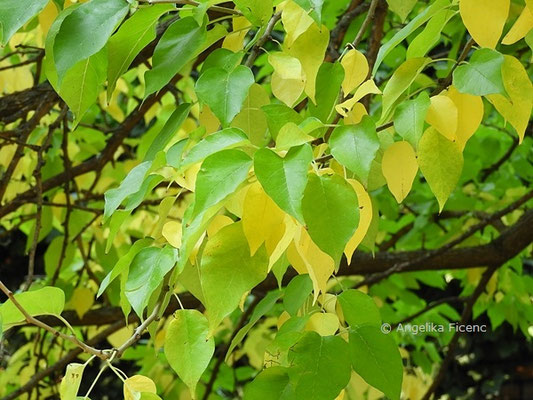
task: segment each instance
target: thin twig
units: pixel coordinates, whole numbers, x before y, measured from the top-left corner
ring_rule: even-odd
[[[188,5],[197,6],[201,3],[191,0],[139,0],[139,3],[156,4],[167,4]],[[234,15],[243,15],[240,11],[229,8],[217,6],[210,6],[209,9],[213,11]]]
[[[251,52],[245,63],[247,67],[251,68],[259,55],[262,47],[269,39],[274,28],[276,24],[281,18],[281,12],[273,14],[273,15],[268,23],[264,33],[258,40],[253,47]]]
[[[380,0],[372,0],[366,17],[360,29],[353,42],[352,43],[353,47],[356,48],[360,43],[370,24],[374,18],[376,10],[377,7]]]

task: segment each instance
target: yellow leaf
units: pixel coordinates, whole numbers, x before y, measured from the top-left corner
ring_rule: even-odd
[[[346,117],[344,119],[344,123],[347,124],[356,124],[360,123],[363,117],[363,116],[368,115],[368,113],[365,107],[362,103],[357,103],[353,106],[352,110],[347,113],[346,112]]]
[[[279,259],[287,249],[294,238],[298,230],[298,226],[290,215],[285,214],[283,224],[277,226],[275,231],[266,239],[265,244],[267,252],[269,255],[269,264],[268,271],[270,271],[273,266]]]
[[[181,248],[182,230],[182,226],[180,222],[176,221],[169,221],[163,226],[162,233],[163,236],[167,241],[170,245],[176,248]]]
[[[345,76],[342,84],[342,88],[345,94],[345,95],[351,92],[356,88],[367,78],[369,70],[368,62],[365,56],[360,52],[354,49],[347,52],[341,60],[341,64],[344,68],[345,72]]]
[[[77,363],[72,363],[67,365],[65,376],[63,378],[60,385],[60,400],[76,400],[79,388],[82,378],[85,365]]]
[[[208,106],[208,105],[204,104],[200,113],[199,118],[199,125],[206,128],[206,134],[208,135],[217,131],[221,123]]]
[[[334,260],[327,254],[322,251],[312,240],[304,227],[301,227],[300,231],[295,238],[293,244],[289,247],[287,255],[290,262],[300,274],[304,273],[308,273],[313,282],[314,292],[314,301],[315,303],[321,291],[325,294],[328,281],[334,271]],[[296,252],[297,257],[294,257],[294,252]],[[295,263],[291,262],[294,258]],[[297,269],[295,264],[299,265]]]
[[[252,257],[255,253],[267,239],[277,231],[277,227],[283,224],[284,220],[284,213],[266,193],[259,182],[255,182],[251,186],[248,191],[244,200],[242,221],[243,225],[243,230],[249,245]]]
[[[244,40],[251,26],[251,24],[244,16],[241,16],[233,18],[233,32],[228,34],[225,38],[223,42],[222,47],[230,50],[234,52],[237,52],[243,49],[244,45]]]
[[[458,122],[458,110],[456,105],[450,98],[443,95],[438,95],[431,98],[431,104],[427,112],[426,121],[431,125],[445,137],[451,141],[455,141]]]
[[[182,174],[175,177],[175,179],[178,185],[190,191],[194,192],[195,189],[196,177],[201,167],[201,162],[192,165],[185,170]]]
[[[94,303],[95,294],[91,289],[81,287],[74,289],[69,305],[75,310],[81,320],[87,311],[89,311]]]
[[[293,1],[288,1],[279,6],[282,11],[281,18],[286,35],[284,42],[289,46],[301,35],[314,23],[313,19],[309,16],[305,10]]]
[[[280,150],[287,150],[293,147],[298,146],[303,144],[314,140],[315,138],[311,136],[306,134],[299,126],[292,122],[288,122],[281,128],[276,139],[276,148]]]
[[[244,200],[246,193],[250,186],[248,185],[242,188],[228,198],[225,203],[225,208],[231,213],[240,218],[242,217]]]
[[[373,216],[373,209],[371,199],[369,195],[362,184],[356,180],[352,179],[348,179],[348,181],[352,186],[357,195],[360,213],[359,225],[353,235],[348,242],[344,251],[349,264],[350,263],[354,252],[359,245],[363,240],[371,224]]]
[[[315,99],[316,83],[316,77],[319,69],[323,62],[325,52],[329,42],[329,31],[325,26],[319,27],[314,23],[292,43],[283,42],[283,46],[286,53],[291,56],[299,59],[305,73],[306,79],[305,92],[314,103],[316,103]]]
[[[502,69],[502,76],[505,89],[509,96],[511,101],[501,95],[489,95],[488,97],[498,111],[516,130],[521,143],[524,137],[529,121],[533,104],[533,86],[525,69],[519,60],[506,54]]]
[[[418,166],[415,152],[411,145],[406,141],[401,141],[393,144],[386,149],[383,155],[382,162],[382,171],[390,191],[394,196],[399,204],[406,198],[410,191],[414,180],[418,171]]]
[[[470,34],[476,42],[481,47],[495,48],[501,36],[506,21],[508,16],[510,5],[510,0],[460,0],[459,6],[461,17]]]
[[[113,347],[118,348],[128,340],[133,334],[136,328],[135,324],[130,323],[130,324],[126,326],[114,333],[108,336],[106,339]]]
[[[506,45],[510,45],[515,43],[526,36],[533,27],[533,14],[529,7],[526,5],[522,11],[519,17],[516,21],[512,27],[502,40],[502,44]]]
[[[218,215],[214,217],[210,223],[207,228],[207,233],[208,237],[211,237],[215,235],[218,231],[224,227],[233,223],[234,221],[229,217],[225,215]]]
[[[305,73],[299,60],[281,52],[271,53],[268,58],[269,62],[275,70],[271,78],[271,86],[273,95],[290,107],[291,107],[297,102],[304,90],[306,82]]]
[[[344,117],[346,117],[350,111],[354,108],[358,101],[368,94],[381,94],[380,89],[376,86],[374,81],[371,79],[362,84],[356,91],[352,97],[340,104],[336,105],[336,111]]]
[[[484,113],[484,107],[482,97],[468,94],[462,94],[453,86],[450,87],[446,94],[454,103],[457,109],[458,113],[456,136],[456,141],[460,146],[462,150],[470,138],[478,128],[482,121]]]
[[[330,336],[335,334],[339,328],[340,323],[337,315],[330,313],[324,313],[320,312],[311,315],[305,326],[305,330],[310,331],[314,331],[318,333],[322,336]]]
[[[43,37],[46,37],[48,31],[58,14],[58,9],[53,1],[49,1],[48,3],[38,16],[39,24]]]
[[[145,376],[141,375],[135,375],[125,380],[123,389],[124,391],[124,400],[138,400],[140,396],[140,393],[157,393],[156,386],[154,382],[149,378]]]

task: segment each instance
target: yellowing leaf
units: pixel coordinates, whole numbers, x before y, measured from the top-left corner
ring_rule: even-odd
[[[368,76],[369,68],[368,62],[365,56],[360,52],[354,49],[350,49],[344,56],[341,61],[341,64],[345,71],[345,76],[342,84],[342,88],[345,94],[346,95],[359,86],[366,78]]]
[[[53,1],[49,1],[48,3],[38,16],[39,22],[40,27],[44,38],[58,14],[58,9]]]
[[[234,221],[229,217],[225,215],[218,215],[214,217],[210,223],[207,228],[207,235],[210,237],[214,236],[220,229],[233,223]]]
[[[306,134],[299,126],[292,122],[287,122],[280,130],[276,139],[276,148],[280,150],[287,150],[293,147],[299,146],[303,144],[311,141],[316,138]]]
[[[458,110],[456,105],[450,98],[443,95],[438,95],[431,98],[431,103],[426,116],[426,121],[441,133],[445,137],[451,141],[455,141],[458,121]]]
[[[306,76],[305,92],[315,104],[316,79],[319,69],[322,64],[329,41],[329,31],[325,26],[319,27],[314,23],[292,43],[284,42],[283,46],[286,53],[291,56],[299,59]]]
[[[274,234],[279,226],[283,224],[284,218],[284,213],[265,192],[259,182],[255,182],[251,186],[246,195],[244,202],[242,221],[243,225],[243,230],[248,242],[250,249],[250,253],[252,257],[259,248],[270,236]]]
[[[329,255],[324,252],[314,243],[304,227],[302,227],[299,233],[288,250],[287,256],[293,267],[300,266],[299,273],[308,273],[313,282],[314,294],[314,301],[316,301],[320,292],[326,292],[327,283],[335,269],[334,265],[334,261]],[[293,259],[296,262],[293,264]]]
[[[84,364],[72,363],[67,365],[65,376],[63,378],[60,385],[60,400],[76,400],[78,391],[80,386],[85,366]]]
[[[458,114],[456,136],[456,140],[462,150],[467,142],[479,127],[483,118],[484,112],[483,99],[479,96],[460,93],[454,86],[450,86],[450,87],[446,94],[454,103],[457,108]]]
[[[419,143],[418,152],[418,159],[420,168],[439,204],[439,212],[442,210],[448,198],[455,188],[458,182],[462,172],[463,162],[463,156],[458,144],[450,141],[439,134],[434,128],[430,128],[426,130]]]
[[[355,107],[362,98],[369,94],[381,94],[380,90],[372,79],[370,79],[363,83],[356,91],[352,97],[340,104],[336,105],[336,111],[344,117],[347,117],[348,113]]]
[[[251,24],[245,17],[242,16],[233,18],[233,32],[228,34],[225,38],[222,45],[223,48],[226,48],[234,52],[237,52],[243,49],[244,45],[244,40],[248,31],[251,26]]]
[[[305,87],[306,82],[305,73],[299,60],[296,58],[280,52],[275,53],[271,53],[268,59],[274,70],[271,80],[272,93],[277,98],[286,104],[287,106],[292,107],[300,97]]]
[[[502,40],[502,44],[506,45],[510,45],[515,43],[526,36],[533,27],[533,13],[526,4],[519,17],[516,21],[512,27]]]
[[[298,226],[294,221],[292,217],[286,214],[282,225],[277,226],[275,231],[267,238],[265,242],[267,253],[269,256],[269,265],[268,270],[270,271],[276,261],[278,261],[286,250],[294,238],[298,230]]]
[[[350,125],[350,124],[355,125],[360,123],[363,117],[363,116],[368,115],[368,113],[365,107],[362,103],[357,103],[353,106],[352,110],[346,113],[346,117],[344,119],[344,123]]]
[[[293,1],[288,1],[279,6],[282,10],[281,19],[285,30],[287,34],[284,41],[289,46],[314,23],[313,19],[309,16],[305,10]]]
[[[352,186],[357,196],[360,214],[359,223],[355,232],[346,245],[344,252],[349,263],[350,263],[354,252],[359,245],[363,240],[371,224],[373,216],[373,209],[371,199],[364,187],[359,181],[352,179],[347,180]]]
[[[145,376],[141,375],[135,375],[125,380],[123,388],[125,400],[139,400],[140,396],[140,393],[146,392],[149,393],[157,393],[156,386],[154,382],[149,378]]]
[[[318,332],[322,336],[329,336],[334,335],[339,328],[340,323],[337,315],[330,313],[323,313],[319,312],[311,315],[305,326],[305,330]]]
[[[533,104],[533,86],[525,69],[519,60],[506,54],[502,68],[502,75],[505,89],[512,101],[507,100],[503,95],[489,95],[488,97],[498,111],[516,130],[521,143],[523,140],[529,121]]]
[[[410,191],[418,170],[418,166],[415,152],[411,145],[405,141],[401,141],[393,144],[386,149],[383,155],[382,162],[382,171],[390,191],[394,196],[399,204],[406,198]]]
[[[86,312],[90,310],[94,302],[95,293],[88,288],[81,287],[74,289],[69,305],[75,310],[81,320]]]
[[[460,0],[459,5],[461,17],[472,38],[482,47],[495,48],[500,38],[506,21],[508,16],[510,5],[510,0]]]
[[[163,226],[162,233],[163,236],[167,241],[170,245],[176,248],[180,248],[181,246],[182,230],[182,226],[180,222],[176,221],[169,221]]]

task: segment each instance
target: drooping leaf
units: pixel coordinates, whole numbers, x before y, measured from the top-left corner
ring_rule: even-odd
[[[350,351],[353,369],[368,383],[383,392],[386,396],[392,400],[399,400],[401,391],[403,375],[403,370],[401,357],[395,342],[392,337],[383,334],[378,327],[371,325],[365,325],[350,329],[349,340]]]
[[[338,63],[323,63],[319,70],[317,75],[316,86],[315,104],[310,104],[309,107],[310,115],[317,118],[324,123],[328,123],[334,114],[334,107],[336,104],[339,96],[339,92],[345,76],[344,68]]]
[[[227,71],[220,68],[210,68],[200,76],[196,84],[196,91],[200,99],[207,104],[220,121],[223,127],[227,127],[241,110],[250,88],[254,82],[254,76],[250,69],[241,65],[231,71]]]
[[[422,137],[419,144],[418,155],[418,160],[421,171],[426,179],[432,191],[436,197],[439,203],[439,210],[441,212],[448,198],[455,188],[461,175],[463,166],[463,156],[458,144],[450,141],[440,134],[433,128],[429,128]]]
[[[502,66],[504,62],[504,56],[500,53],[491,49],[484,48],[475,51],[470,59],[468,64],[459,66],[453,73],[453,83],[459,92],[474,95],[483,96],[491,94],[505,94],[505,90],[502,78]]]
[[[473,135],[480,125],[483,118],[484,112],[483,100],[480,96],[476,96],[460,93],[454,86],[450,86],[446,94],[454,103],[458,111],[458,117],[456,135],[457,143],[463,148],[472,135]]]
[[[442,31],[450,19],[455,15],[455,10],[448,8],[446,8],[436,13],[429,21],[424,29],[409,45],[406,56],[407,58],[424,57],[439,41]]]
[[[265,279],[268,266],[268,257],[263,246],[251,257],[247,240],[242,229],[242,223],[238,222],[223,228],[212,237],[208,241],[203,252],[200,269],[200,279],[209,325],[209,336],[211,336],[222,320],[237,308],[243,295]]]
[[[383,97],[382,118],[386,117],[397,101],[400,97],[411,85],[430,60],[429,58],[421,57],[415,58],[408,59],[397,68],[387,83],[383,92]]]
[[[294,389],[294,398],[314,400],[334,399],[348,383],[350,379],[350,370],[349,347],[345,341],[337,336],[321,336],[315,332],[306,332],[289,353],[289,362],[291,366],[288,370],[290,382]]]
[[[61,382],[59,390],[61,400],[76,400],[78,392],[83,376],[85,365],[78,363],[71,363],[67,365],[65,374]]]
[[[309,145],[303,145],[289,150],[286,155],[282,158],[272,151],[268,149],[261,149],[257,151],[254,157],[254,168],[257,178],[267,193],[276,203],[281,209],[303,222],[301,207],[302,200],[307,182],[307,173],[308,167],[312,159],[312,152]]]
[[[304,303],[311,293],[313,289],[313,283],[308,274],[302,274],[294,277],[289,283],[285,289],[285,295],[284,293],[283,303],[286,311],[291,315],[296,315],[298,310]]]
[[[382,170],[388,186],[398,203],[400,203],[406,198],[410,191],[414,180],[418,171],[418,167],[417,158],[414,150],[410,144],[405,141],[395,143],[387,148],[383,154],[382,163]]]
[[[380,146],[379,140],[373,120],[369,116],[364,116],[359,124],[355,125],[346,125],[335,128],[332,133],[329,141],[332,155],[336,160],[356,174],[359,179],[365,184],[367,183],[372,161],[373,161]]]
[[[306,76],[301,63],[298,59],[282,52],[276,52],[269,54],[268,59],[274,70],[271,80],[272,94],[288,106],[293,107],[300,97],[304,90],[306,83]]]
[[[351,328],[368,325],[377,326],[381,326],[381,318],[379,310],[370,296],[358,290],[350,289],[344,291],[338,296],[338,300],[342,308],[342,312],[345,321],[349,324]]]
[[[303,216],[307,226],[308,232],[312,239],[323,251],[331,256],[337,266],[347,243],[355,231],[359,220],[358,202],[357,197],[352,187],[341,177],[337,175],[320,177],[314,174],[310,174],[302,202],[302,208]]]
[[[526,4],[522,11],[520,15],[512,27],[507,33],[503,39],[501,44],[509,45],[513,44],[525,37],[531,30],[533,26],[533,12],[530,7]]]
[[[173,268],[176,262],[177,254],[175,250],[168,246],[164,248],[151,247],[145,248],[135,255],[130,266],[125,288],[125,293],[128,300],[141,320],[143,317],[143,313],[153,292],[162,284],[164,276]]]
[[[461,0],[459,3],[460,14],[464,24],[472,37],[481,47],[494,48],[498,43],[508,16],[510,5],[510,0]],[[478,17],[483,14],[483,18]]]
[[[365,238],[373,220],[373,216],[374,214],[372,200],[362,184],[354,179],[349,179],[348,181],[352,186],[357,196],[360,215],[359,222],[356,230],[348,242],[344,251],[349,265],[350,263],[354,252],[358,246],[362,243]]]
[[[53,47],[55,65],[57,70],[58,80],[61,83],[67,71],[80,61],[84,60],[97,53],[104,47],[114,30],[126,15],[130,5],[124,0],[91,0],[90,2],[84,3],[78,7],[64,19],[56,36]]]
[[[2,0],[0,3],[0,45],[5,46],[16,31],[20,28],[47,5],[48,0]]]
[[[146,86],[145,93],[145,97],[159,90],[164,86],[189,62],[206,40],[206,30],[205,25],[198,25],[193,17],[186,17],[177,20],[168,27],[158,43],[154,51],[153,60],[153,68],[145,73]]]
[[[48,286],[36,290],[15,294],[15,298],[18,302],[30,316],[49,315],[60,315],[64,308],[65,304],[65,297],[64,293],[61,289],[54,287]],[[25,322],[26,320],[24,316],[10,299],[0,305],[0,314],[2,321],[2,330],[5,331],[14,326]]]
[[[208,322],[205,316],[196,310],[179,310],[174,313],[174,317],[168,326],[165,339],[164,351],[168,362],[181,379],[188,387],[191,393],[192,399],[196,398],[196,386],[205,370],[206,370],[214,353],[215,345],[213,337],[208,338]]]
[[[156,37],[156,25],[160,17],[164,14],[175,8],[172,4],[155,4],[149,7],[138,9],[131,17],[126,20],[115,34],[108,40],[108,64],[107,77],[108,81],[107,92],[108,100],[110,99],[118,79],[128,68],[134,59],[140,52],[144,48]]]
[[[198,174],[196,183],[195,200],[192,216],[194,217],[210,207],[215,205],[234,192],[247,177],[252,161],[248,155],[240,150],[232,149],[226,149],[213,154],[206,158]]]
[[[451,141],[455,141],[458,122],[458,110],[453,100],[446,96],[442,95],[439,95],[431,97],[431,103],[426,116],[426,121],[431,125],[445,137]]]
[[[346,95],[350,93],[360,85],[367,78],[369,70],[368,62],[365,56],[360,52],[354,49],[350,49],[342,58],[341,63],[345,71],[344,79],[342,84],[342,88],[345,94]]]
[[[396,108],[394,120],[394,127],[397,133],[412,145],[415,149],[418,148],[419,141],[424,131],[424,123],[430,104],[430,100],[427,92],[423,92],[414,99],[403,102]]]

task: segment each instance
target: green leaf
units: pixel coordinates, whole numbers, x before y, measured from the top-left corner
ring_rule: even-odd
[[[188,387],[191,393],[192,398],[195,399],[196,386],[202,375],[207,368],[214,353],[215,347],[214,339],[212,337],[208,339],[208,322],[204,315],[196,310],[179,310],[174,313],[174,317],[168,326],[165,339],[164,350],[166,358],[170,365],[180,378]]]
[[[343,66],[339,63],[323,63],[318,72],[316,84],[316,105],[310,102],[309,107],[310,115],[316,117],[324,123],[328,123],[333,115],[334,107],[339,97],[339,91],[345,75]]]
[[[209,331],[211,336],[222,320],[237,308],[243,295],[252,289],[266,278],[268,265],[268,257],[264,245],[251,257],[250,250],[240,222],[236,222],[223,228],[208,240],[202,255],[200,270],[200,278],[209,324]]]
[[[47,5],[48,0],[2,0],[0,3],[0,45],[5,46],[16,31],[20,28]]]
[[[181,126],[189,114],[191,105],[187,103],[179,105],[174,111],[169,118],[159,133],[151,144],[144,157],[144,161],[148,161],[153,160],[158,152],[164,149]]]
[[[271,136],[276,139],[279,132],[284,125],[290,122],[294,123],[298,125],[303,122],[304,118],[294,110],[283,104],[269,104],[271,105],[266,105],[261,108],[267,116],[267,121]]]
[[[256,83],[254,83],[250,88],[248,95],[241,110],[233,120],[231,126],[240,129],[245,132],[251,143],[259,147],[265,147],[271,139],[268,133],[268,124],[266,115],[262,107],[270,103],[270,98],[266,89],[262,86]]]
[[[313,288],[313,283],[308,274],[301,274],[303,275],[298,275],[293,278],[286,287],[283,302],[285,309],[291,316],[295,316],[302,305],[312,292]]]
[[[344,318],[353,329],[358,326],[367,325],[379,326],[381,323],[381,318],[379,310],[375,304],[371,297],[360,291],[351,289],[350,290],[346,290],[339,296],[337,298],[342,308]]]
[[[302,202],[302,209],[309,235],[321,250],[330,255],[338,266],[345,247],[355,231],[359,220],[359,213],[357,197],[351,185],[339,175],[327,176],[318,176],[310,173]]]
[[[193,147],[191,149],[185,156],[181,164],[182,168],[200,161],[213,154],[225,149],[229,149],[240,146],[248,142],[246,135],[240,129],[232,128],[227,128],[216,133],[209,135]]]
[[[170,4],[154,4],[152,6],[138,9],[131,17],[126,20],[115,34],[108,40],[108,58],[109,56],[107,75],[108,80],[107,93],[108,100],[110,99],[118,79],[128,68],[140,51],[156,38],[156,25],[160,17],[171,10],[175,9],[175,6]]]
[[[422,137],[419,144],[418,153],[418,159],[420,168],[439,204],[439,210],[441,212],[448,198],[455,188],[461,176],[463,165],[463,155],[457,143],[450,141],[433,128],[429,128]]]
[[[351,374],[349,351],[348,343],[338,336],[321,336],[315,332],[306,332],[289,353],[289,362],[291,366],[288,370],[290,382],[294,389],[294,399],[318,400],[335,399],[343,388],[348,384]]]
[[[372,75],[375,76],[383,60],[394,48],[438,12],[451,4],[449,0],[437,0],[430,5],[414,18],[403,28],[398,32],[380,48],[372,71]]]
[[[244,338],[251,329],[259,320],[262,317],[273,308],[275,304],[282,294],[282,290],[275,290],[270,292],[258,303],[253,312],[248,323],[240,329],[232,340],[229,348],[226,354],[225,360],[227,361],[232,353],[236,346],[240,344]]]
[[[335,128],[330,137],[329,142],[331,149],[331,153],[336,160],[356,174],[363,184],[367,183],[371,165],[379,149],[380,145],[379,139],[377,135],[375,125],[371,117],[365,116],[358,125],[346,125]]]
[[[254,82],[254,76],[250,69],[239,64],[233,71],[229,71],[219,68],[210,68],[200,76],[196,84],[196,92],[201,101],[205,102],[220,121],[223,127],[227,127],[238,113],[240,112],[249,90]]]
[[[349,339],[350,351],[353,369],[369,384],[383,392],[386,396],[392,400],[400,400],[400,395],[403,376],[403,370],[401,357],[395,342],[391,337],[382,333],[378,327],[366,325],[350,330]]]
[[[426,92],[422,92],[415,99],[402,102],[395,110],[394,124],[394,128],[399,135],[408,142],[416,149],[424,130],[424,123],[430,104],[429,96]]]
[[[300,127],[293,123],[289,122],[282,127],[276,139],[276,148],[279,150],[287,150],[293,147],[299,146],[306,143],[313,141],[315,138],[305,133]]]
[[[416,4],[418,0],[387,0],[387,4],[388,3],[391,10],[399,16],[402,21],[405,21],[408,15]]]
[[[301,208],[301,204],[307,182],[307,175],[308,167],[312,159],[312,150],[308,144],[293,148],[288,151],[284,158],[281,157],[271,150],[266,148],[258,150],[255,154],[254,159],[254,168],[257,178],[266,192],[281,209],[303,222],[303,217]]]
[[[416,37],[409,45],[407,51],[406,58],[424,57],[439,41],[443,29],[447,23],[455,14],[454,10],[446,8],[438,12],[431,18],[422,32],[416,36]]]
[[[172,269],[176,262],[177,254],[176,250],[168,246],[164,248],[151,247],[145,248],[135,255],[130,267],[125,287],[125,294],[128,300],[140,319],[143,319],[143,312],[147,305],[151,295],[163,282],[164,276]]]
[[[84,3],[79,6],[63,20],[54,42],[53,53],[54,51],[54,60],[58,76],[58,81],[61,82],[67,71],[80,61],[84,60],[100,51],[106,44],[110,36],[118,25],[126,15],[129,9],[128,3],[124,0],[91,0],[90,2]]]
[[[65,301],[65,296],[63,291],[59,288],[47,286],[37,290],[15,294],[15,298],[30,316],[48,315],[60,315],[64,309]],[[6,302],[0,305],[0,316],[2,320],[2,330],[5,331],[10,328],[25,322],[25,317],[13,303],[11,300],[7,300]]]
[[[285,400],[294,399],[293,390],[289,380],[288,368],[280,367],[275,366],[265,369],[249,384],[245,387],[243,400]]]
[[[243,55],[241,51],[237,53],[225,48],[218,48],[209,54],[206,59],[203,63],[201,69],[201,74],[211,68],[221,68],[229,72],[235,69],[239,65],[242,60]]]
[[[113,213],[128,196],[137,192],[142,186],[144,180],[152,164],[152,161],[145,161],[133,168],[122,182],[118,188],[108,190],[105,194],[104,220],[110,217]]]
[[[134,257],[143,249],[149,246],[154,240],[150,238],[145,238],[136,241],[129,249],[127,253],[121,257],[114,267],[106,276],[102,281],[98,290],[97,297],[100,297],[109,285],[119,276],[125,271],[127,271]]]
[[[192,214],[193,218],[201,213],[205,210],[215,205],[234,192],[247,177],[252,161],[248,155],[240,150],[232,149],[220,151],[207,157],[203,163],[196,180],[195,202]]]
[[[193,17],[186,17],[176,21],[169,26],[159,41],[155,49],[153,57],[153,68],[145,73],[146,86],[145,97],[161,89],[190,61],[206,40],[206,29],[205,25],[199,26]]]
[[[394,72],[392,76],[387,83],[383,91],[382,112],[382,119],[386,118],[392,108],[403,93],[409,88],[416,78],[431,60],[431,59],[422,57],[420,58],[412,58],[407,60],[398,67]]]
[[[502,72],[502,67],[504,60],[504,56],[500,53],[492,49],[484,48],[475,51],[472,56],[469,63],[458,67],[453,74],[453,83],[460,93],[464,93],[481,96],[492,94],[505,94],[506,92],[503,83]]]

